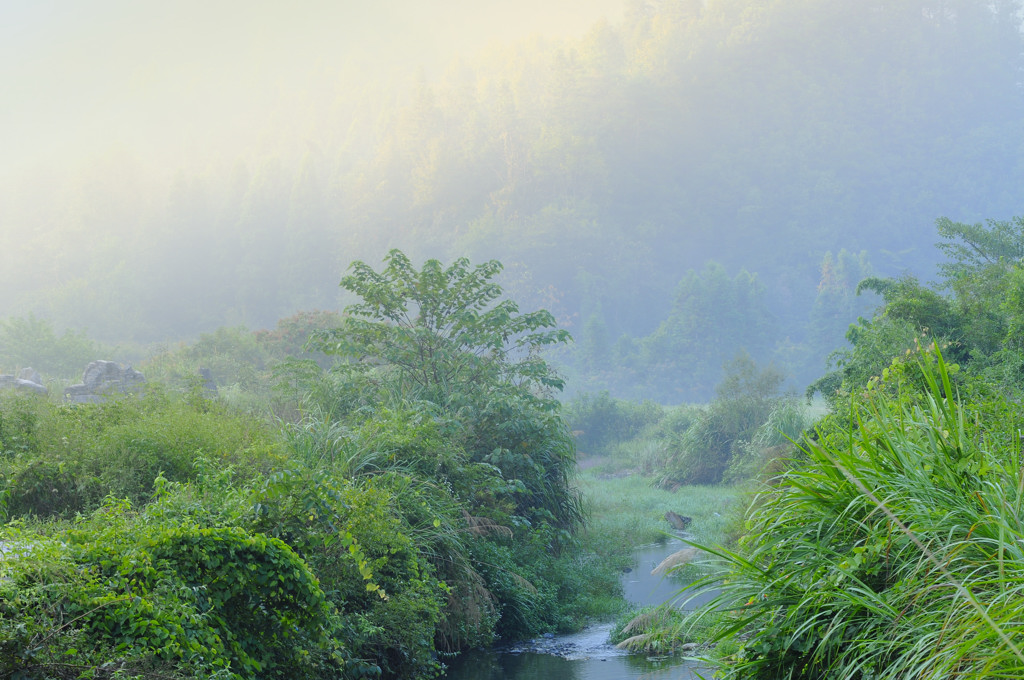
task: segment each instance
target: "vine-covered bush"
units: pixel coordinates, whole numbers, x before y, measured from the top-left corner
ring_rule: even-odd
[[[75,677],[84,672],[121,670],[131,675],[151,670],[182,677],[319,677],[326,672],[341,674],[346,656],[334,632],[338,619],[308,565],[283,541],[237,527],[200,527],[133,511],[127,502],[111,500],[89,517],[67,529],[45,532],[7,528],[1,540],[14,555],[0,563],[0,673],[7,677]]]

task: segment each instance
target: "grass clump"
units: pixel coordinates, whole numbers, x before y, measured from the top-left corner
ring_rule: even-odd
[[[731,618],[718,635],[737,651],[723,670],[725,678],[906,679],[1024,677],[1024,660],[1018,640],[1024,611],[1024,474],[1015,404],[969,380],[960,380],[960,390],[954,390],[955,365],[947,365],[934,346],[894,363],[855,400],[849,414],[833,416],[801,448],[807,459],[790,470],[752,506],[747,533],[739,552],[717,551],[730,565],[721,598],[703,611],[713,617],[721,606],[731,608]]]
[[[680,609],[671,602],[627,612],[617,620],[610,634],[610,641],[618,647],[634,653],[652,655],[663,655],[684,654],[693,656],[708,648],[707,642],[721,623],[717,616],[697,616],[693,612]]]
[[[0,490],[6,500],[6,512],[11,517],[30,515],[41,517],[68,517],[98,508],[109,494],[137,505],[150,501],[154,492],[154,481],[160,475],[171,481],[186,481],[195,478],[201,458],[233,470],[239,478],[250,478],[265,472],[283,459],[274,433],[266,423],[227,408],[223,403],[171,394],[151,383],[143,397],[125,396],[102,403],[73,405],[58,403],[40,395],[0,394]]]
[[[629,566],[632,551],[639,545],[665,542],[671,537],[669,524],[665,518],[667,512],[672,511],[694,519],[688,530],[697,542],[711,544],[720,543],[728,528],[732,509],[741,496],[740,492],[728,487],[698,486],[682,488],[674,492],[654,486],[650,479],[634,475],[620,478],[604,476],[591,470],[580,475],[579,486],[587,502],[587,511],[590,518],[585,530],[584,541],[602,555],[617,556],[625,562],[622,566]]]

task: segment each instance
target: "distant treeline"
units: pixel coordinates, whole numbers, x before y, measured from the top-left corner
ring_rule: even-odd
[[[244,157],[202,168],[182,168],[167,185],[124,163],[100,163],[76,180],[0,197],[0,252],[1,316],[37,314],[102,339],[152,342],[193,336],[226,324],[265,328],[300,309],[339,309],[339,272],[356,256],[375,262],[395,243],[414,258],[499,257],[507,266],[504,285],[523,304],[551,309],[579,341],[564,363],[585,384],[620,391],[627,384],[642,384],[643,395],[669,401],[708,396],[725,362],[742,346],[759,360],[774,359],[804,384],[821,373],[826,352],[841,342],[847,325],[872,307],[855,299],[839,269],[893,276],[907,269],[929,276],[934,266],[932,226],[940,215],[968,223],[1018,213],[1024,138],[1019,1],[668,0],[631,3],[620,25],[599,24],[576,42],[530,40],[455,63],[437,82],[421,81],[413,97],[400,101],[377,88],[354,88],[321,116],[321,127],[295,134],[308,142],[289,155]]]

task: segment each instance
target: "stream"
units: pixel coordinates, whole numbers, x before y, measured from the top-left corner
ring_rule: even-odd
[[[576,634],[547,636],[493,648],[468,652],[451,661],[444,677],[448,680],[634,680],[696,680],[702,676],[709,677],[706,667],[674,657],[656,658],[630,654],[611,645],[608,641],[612,623],[593,624]],[[636,552],[636,567],[622,577],[625,600],[640,606],[660,604],[673,598],[682,586],[674,579],[651,575],[651,570],[666,557],[687,546],[678,539],[671,539],[665,543],[640,547]],[[710,592],[688,601],[683,608],[691,610],[714,595]]]

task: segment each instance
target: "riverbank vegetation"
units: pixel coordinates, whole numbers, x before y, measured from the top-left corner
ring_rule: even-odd
[[[1,506],[8,521],[0,536],[0,668],[22,677],[426,677],[438,671],[443,655],[496,640],[576,628],[590,617],[614,612],[618,572],[581,546],[582,501],[574,485],[574,443],[552,397],[561,383],[535,350],[567,339],[547,312],[521,313],[491,280],[501,265],[428,262],[418,271],[396,250],[380,273],[358,262],[342,283],[362,297],[335,326],[320,326],[307,353],[276,363],[285,411],[300,417],[275,423],[264,416],[274,408],[247,410],[230,406],[196,384],[180,392],[149,384],[142,396],[126,395],[95,404],[65,405],[38,395],[0,394]]]
[[[651,478],[659,487],[671,489],[686,485],[734,484],[754,477],[777,456],[790,439],[797,437],[812,421],[812,411],[802,400],[782,391],[784,375],[773,365],[758,366],[748,354],[742,352],[724,366],[725,375],[715,390],[716,397],[707,404],[666,407],[650,402],[638,403],[615,399],[606,392],[576,397],[566,406],[566,417],[577,438],[583,465],[597,464],[611,470],[629,470]]]
[[[717,638],[727,643],[719,667],[726,678],[958,678],[1017,677],[1024,673],[1024,654],[1017,642],[1024,563],[1020,504],[1024,498],[1019,405],[1022,392],[1017,292],[1024,241],[1021,220],[974,226],[939,220],[940,246],[949,258],[940,287],[930,288],[911,278],[866,280],[861,286],[879,291],[887,303],[871,318],[850,328],[851,347],[835,355],[835,369],[812,387],[824,392],[834,411],[801,438],[786,469],[758,494],[747,513],[747,532],[736,549],[715,550],[728,571],[715,579],[723,595],[703,613],[720,624]]]

